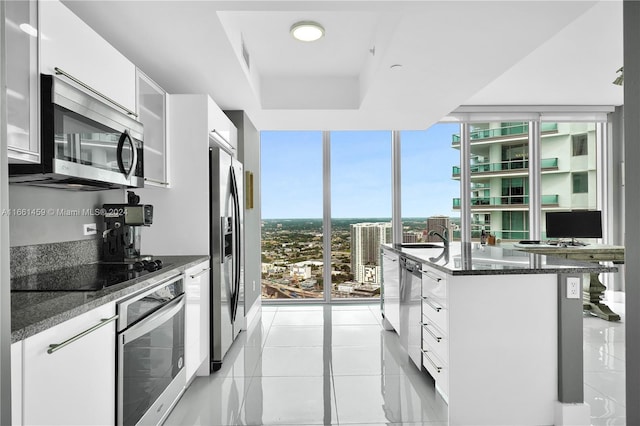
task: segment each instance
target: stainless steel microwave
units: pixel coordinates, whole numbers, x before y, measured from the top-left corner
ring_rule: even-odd
[[[144,186],[143,125],[125,113],[57,76],[41,74],[40,116],[41,162],[37,164],[9,164],[9,183],[18,183],[75,190],[97,190],[128,187],[140,188]]]

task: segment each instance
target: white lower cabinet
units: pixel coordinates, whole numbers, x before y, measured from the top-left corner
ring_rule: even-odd
[[[448,321],[447,275],[423,263],[422,268],[422,325],[421,329],[422,339],[422,365],[434,379],[438,390],[445,400],[448,400],[449,388],[449,341],[448,332],[449,328]]]
[[[207,360],[209,356],[209,276],[210,265],[208,260],[186,270],[185,288],[186,298],[185,323],[185,369],[187,382],[197,373],[199,368],[205,363],[199,375],[208,375],[209,369]]]
[[[12,425],[22,425],[22,377],[22,350],[23,342],[19,341],[11,345],[11,409]]]
[[[28,425],[108,425],[115,424],[115,392],[116,374],[115,303],[111,302],[23,340],[23,380],[22,384],[23,424]],[[53,348],[49,345],[60,345]]]

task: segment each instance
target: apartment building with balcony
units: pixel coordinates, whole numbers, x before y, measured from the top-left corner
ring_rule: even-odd
[[[471,149],[471,184],[472,236],[477,238],[483,229],[503,240],[514,240],[527,239],[529,235],[529,158],[528,123],[522,122],[472,124],[470,133]],[[596,209],[596,195],[597,173],[595,123],[541,123],[541,194],[543,239],[545,226],[545,212],[590,209]],[[452,137],[452,147],[460,149],[460,135],[455,133]],[[460,179],[460,166],[453,166],[452,179]],[[460,198],[453,198],[453,210],[460,210]]]

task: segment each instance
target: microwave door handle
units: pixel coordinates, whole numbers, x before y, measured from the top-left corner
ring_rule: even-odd
[[[133,171],[134,171],[137,164],[137,150],[127,130],[125,130],[121,135],[117,147],[117,161],[120,172],[128,179]],[[132,155],[132,159],[131,164],[128,170],[124,168],[123,155],[123,150],[124,146],[127,141],[131,147]]]

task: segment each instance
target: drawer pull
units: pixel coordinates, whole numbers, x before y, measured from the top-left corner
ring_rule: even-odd
[[[437,312],[440,312],[442,309],[442,307],[437,305],[430,301],[428,297],[424,296],[423,299],[427,305],[428,305]]]
[[[426,276],[432,280],[438,282],[442,281],[442,278],[439,277],[430,273],[427,271],[422,270],[421,272]]]
[[[52,354],[58,350],[76,341],[98,329],[118,319],[118,315],[117,314],[112,317],[105,319],[101,319],[101,322],[86,330],[72,337],[61,343],[57,344],[50,344],[47,350],[47,354]]]
[[[189,276],[191,277],[189,278],[194,279],[202,275],[206,272],[210,270],[210,268],[206,268],[197,273]]]
[[[443,367],[438,366],[429,356],[427,353],[429,351],[423,350],[422,351],[422,352],[424,356],[431,364],[436,370],[439,374],[442,371]]]
[[[424,330],[426,330],[438,343],[444,338],[438,336],[432,331],[428,328],[429,323],[426,323],[422,324]]]

